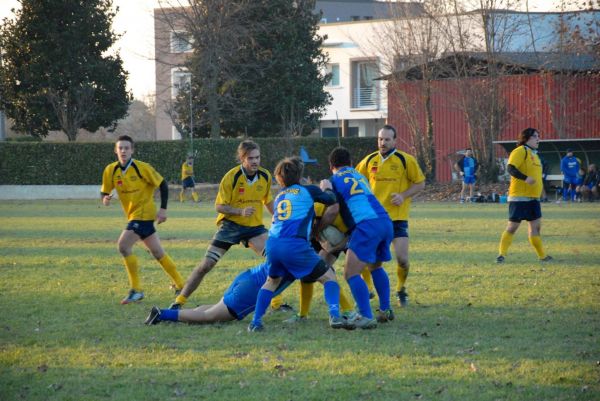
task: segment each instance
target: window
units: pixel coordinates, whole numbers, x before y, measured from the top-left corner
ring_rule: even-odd
[[[193,50],[192,47],[194,41],[192,35],[186,32],[182,31],[172,31],[171,34],[170,41],[171,53],[181,53],[190,52]]]
[[[378,76],[377,64],[373,61],[352,62],[352,108],[377,108],[378,94],[377,82],[373,80]]]
[[[330,77],[329,81],[327,82],[326,86],[330,87],[339,86],[340,84],[340,73],[339,64],[327,64],[326,70],[327,74],[331,74]]]
[[[191,73],[186,70],[180,69],[173,69],[171,72],[171,93],[172,99],[176,98],[178,94],[180,89],[184,88],[188,88],[191,84]]]

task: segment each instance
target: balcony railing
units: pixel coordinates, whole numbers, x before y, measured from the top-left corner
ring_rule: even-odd
[[[377,89],[374,87],[365,87],[361,88],[354,88],[353,91],[352,108],[373,108],[377,107]]]

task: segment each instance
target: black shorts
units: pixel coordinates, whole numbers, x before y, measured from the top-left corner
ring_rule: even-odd
[[[529,201],[514,201],[508,202],[509,206],[509,221],[514,222],[520,222],[523,220],[529,221],[533,221],[538,219],[542,217],[541,210],[541,206],[539,200],[531,200]]]
[[[190,177],[186,177],[182,182],[182,185],[183,189],[190,188],[195,188],[195,182],[193,177],[189,176]]]
[[[409,237],[408,232],[408,221],[406,220],[395,220],[391,223],[393,223],[394,237],[395,238]]]
[[[213,238],[212,245],[222,249],[228,249],[233,245],[241,243],[248,249],[250,239],[257,237],[268,232],[263,225],[253,227],[243,226],[225,219],[220,222],[219,227]]]
[[[131,230],[139,236],[143,240],[149,237],[154,234],[156,230],[154,226],[154,221],[130,220],[127,225],[126,230]]]

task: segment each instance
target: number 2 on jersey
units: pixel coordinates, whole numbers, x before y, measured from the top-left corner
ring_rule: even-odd
[[[352,181],[352,186],[350,190],[350,195],[356,195],[354,194],[364,193],[364,190],[358,187],[359,183],[359,181],[354,178],[350,177],[345,177],[344,179],[344,183],[347,184]]]

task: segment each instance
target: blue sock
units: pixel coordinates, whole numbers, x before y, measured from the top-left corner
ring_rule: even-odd
[[[324,283],[324,296],[325,300],[329,307],[329,312],[330,316],[335,317],[340,317],[340,307],[339,302],[340,292],[340,288],[338,283],[334,281],[328,281]]]
[[[159,317],[160,320],[167,321],[178,321],[179,311],[180,310],[172,309],[161,309]]]
[[[372,319],[373,317],[370,305],[369,292],[368,287],[362,278],[359,274],[352,277],[347,280],[353,296],[358,307],[360,314],[368,319]]]
[[[373,281],[376,291],[378,295],[380,305],[379,310],[384,311],[390,309],[390,285],[388,276],[385,270],[381,266],[375,270],[371,271]]]
[[[262,325],[262,318],[266,312],[267,308],[269,307],[274,294],[274,292],[263,288],[261,288],[258,294],[255,309],[255,311],[252,322],[255,326]]]

